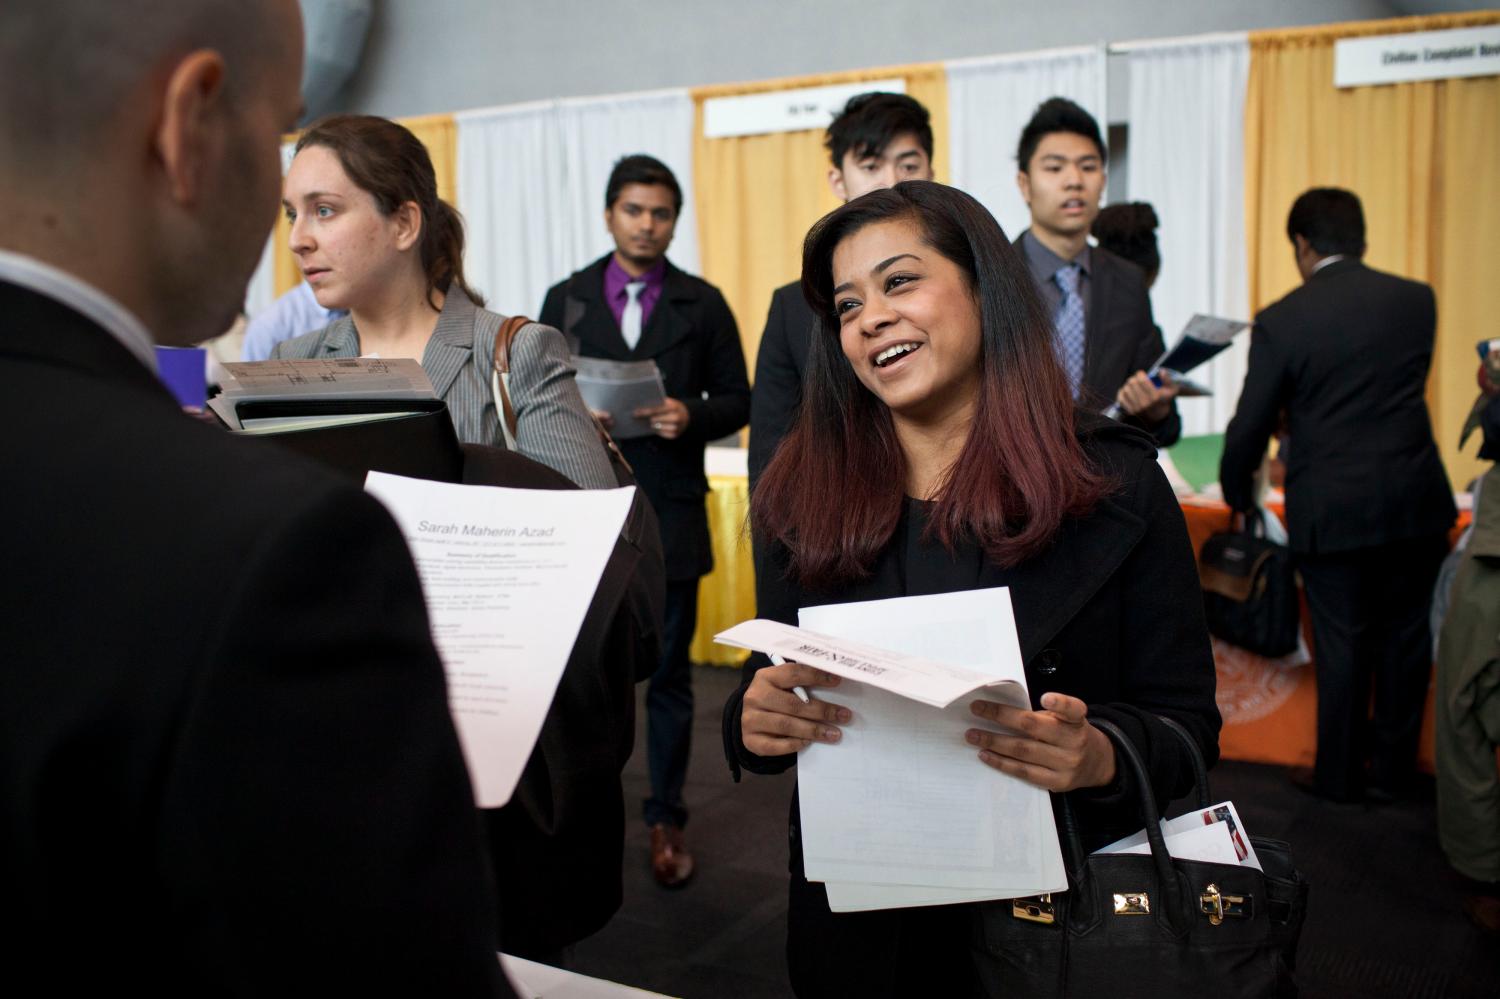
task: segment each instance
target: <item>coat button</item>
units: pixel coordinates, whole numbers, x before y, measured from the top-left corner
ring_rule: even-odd
[[[1042,651],[1038,657],[1038,672],[1044,675],[1052,675],[1058,672],[1062,659],[1062,655],[1057,649],[1049,648]]]

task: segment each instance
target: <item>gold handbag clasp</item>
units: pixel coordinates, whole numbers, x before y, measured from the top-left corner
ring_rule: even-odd
[[[1251,911],[1251,899],[1247,896],[1222,893],[1216,884],[1210,883],[1200,897],[1200,909],[1209,919],[1210,925],[1220,925],[1226,916],[1238,918],[1250,917]]]
[[[1132,892],[1130,893],[1117,893],[1113,895],[1115,915],[1150,914],[1150,901],[1147,892]]]
[[[1048,925],[1055,923],[1055,912],[1050,893],[1046,893],[1039,895],[1012,899],[1012,916],[1016,918]]]

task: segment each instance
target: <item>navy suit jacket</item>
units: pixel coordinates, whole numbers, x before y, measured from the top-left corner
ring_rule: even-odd
[[[1097,246],[1090,248],[1089,303],[1085,333],[1085,362],[1080,405],[1098,413],[1112,405],[1120,388],[1136,371],[1148,370],[1164,351],[1163,335],[1155,323],[1143,272],[1135,265]],[[1166,418],[1156,425],[1126,415],[1121,421],[1146,431],[1160,447],[1169,447],[1181,437],[1181,419],[1174,400]],[[1024,261],[1025,251],[1018,236],[1014,244]]]

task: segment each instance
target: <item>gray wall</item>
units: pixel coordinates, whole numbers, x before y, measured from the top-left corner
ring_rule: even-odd
[[[1093,43],[1399,16],[1410,13],[1484,7],[1487,0],[1057,0],[931,0],[901,3],[882,0],[457,0],[377,0],[363,63],[339,99],[340,109],[395,117],[552,98],[750,80]]]
[[[1044,0],[1025,3],[1014,0],[714,0],[301,0],[305,10],[327,22],[346,8],[374,5],[363,60],[345,88],[324,107],[394,117],[461,110],[535,100],[752,80],[1089,44],[1485,9],[1495,0]],[[1128,129],[1116,128],[1111,133],[1110,199],[1121,200],[1128,188]],[[1123,123],[1128,109],[1127,58],[1109,58],[1109,122]]]

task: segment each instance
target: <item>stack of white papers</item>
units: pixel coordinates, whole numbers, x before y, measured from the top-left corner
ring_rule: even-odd
[[[1066,878],[1048,793],[983,765],[963,735],[970,728],[994,727],[970,713],[969,704],[980,698],[1030,708],[1008,589],[995,589],[807,608],[799,615],[805,630],[766,621],[745,622],[716,637],[720,642],[798,661],[840,676],[847,682],[816,696],[849,707],[854,715],[838,745],[812,744],[798,760],[802,845],[807,879],[825,882],[833,911],[856,911],[1017,897],[1065,890]]]
[[[1232,802],[1224,802],[1206,809],[1196,810],[1170,820],[1163,820],[1161,826],[1168,851],[1172,857],[1186,860],[1248,866],[1263,870],[1243,824]],[[1150,848],[1145,828],[1137,833],[1097,850],[1097,854],[1150,854]]]

